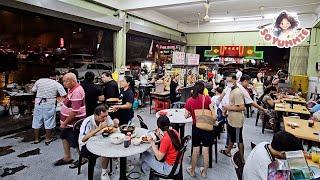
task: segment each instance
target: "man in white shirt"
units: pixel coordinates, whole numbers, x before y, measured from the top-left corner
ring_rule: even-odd
[[[251,79],[250,76],[249,76],[245,74],[240,79],[240,83],[237,83],[237,86],[241,91],[244,97],[245,104],[249,104],[254,107],[267,113],[267,109],[265,109],[261,106],[256,103],[258,102],[253,101],[248,92],[245,88],[249,85],[250,79]],[[226,87],[224,91],[221,95],[219,99],[218,100],[218,105],[221,101],[221,104],[219,105],[223,106],[221,107],[229,105],[229,101],[231,89],[232,88]],[[227,135],[226,144],[226,146],[229,142],[229,138]]]
[[[241,91],[243,95],[245,100],[245,104],[249,104],[254,107],[260,110],[267,112],[268,111],[259,105],[254,101],[253,101],[248,92],[245,88],[249,85],[250,80],[250,76],[246,75],[243,75],[240,79],[240,83],[237,83],[237,85]],[[221,102],[222,106],[228,105],[229,104],[229,100],[231,89],[232,88],[226,87],[224,91],[221,95],[218,101],[218,103]]]
[[[276,159],[285,159],[285,152],[290,151],[303,150],[302,144],[300,140],[293,135],[287,132],[281,131],[283,132],[277,132],[273,137],[271,144],[266,143],[268,142],[263,142],[259,144],[252,150],[247,159],[244,167],[243,174],[243,180],[267,180],[268,172],[268,165]]]
[[[86,146],[86,143],[91,137],[102,133],[102,131],[101,130],[107,127],[113,127],[113,126],[117,127],[119,123],[119,122],[116,118],[113,122],[112,119],[108,115],[108,111],[105,106],[101,105],[96,107],[94,111],[94,115],[92,115],[88,117],[83,121],[81,126],[78,140],[81,153],[84,157],[89,157],[89,159],[94,159],[98,158],[98,156],[93,154],[89,151],[88,150]],[[101,180],[108,180],[111,178],[109,178],[107,170],[109,159],[105,157],[102,157],[101,163],[102,169]]]
[[[32,127],[34,130],[35,137],[34,144],[40,143],[41,141],[39,133],[39,129],[44,125],[45,130],[46,134],[45,139],[45,144],[48,145],[53,141],[57,139],[56,137],[52,137],[52,129],[56,127],[56,109],[57,95],[64,96],[67,94],[65,90],[61,84],[55,80],[56,78],[56,72],[51,72],[48,78],[42,78],[36,81],[32,88],[32,92],[36,92],[35,105],[33,115]]]

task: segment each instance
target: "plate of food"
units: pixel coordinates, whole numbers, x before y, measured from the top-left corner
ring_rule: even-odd
[[[287,122],[287,125],[293,127],[299,127],[299,124],[298,124],[294,122]]]
[[[115,132],[116,128],[109,126],[104,128],[103,127],[102,131],[107,133],[111,133]]]
[[[120,127],[120,131],[125,134],[127,134],[129,131],[132,135],[135,129],[135,126],[129,125],[128,127],[127,124],[122,125]]]
[[[141,135],[141,142],[146,143],[148,143],[148,139],[147,135],[143,135],[142,137]]]
[[[102,129],[102,135],[103,137],[107,137],[111,134],[117,131],[117,128],[111,127],[106,127]]]
[[[160,116],[168,116],[168,112],[164,110],[161,110],[159,113]]]
[[[283,104],[277,104],[276,107],[281,108],[285,108],[285,105]]]

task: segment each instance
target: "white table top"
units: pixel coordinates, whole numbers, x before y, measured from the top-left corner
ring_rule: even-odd
[[[156,115],[157,119],[160,115],[158,114],[162,111],[166,111],[167,112],[167,116],[169,119],[171,123],[181,123],[179,124],[188,123],[192,123],[192,117],[190,117],[186,119],[185,116],[185,109],[178,109],[172,108],[174,109],[165,109],[157,112]]]
[[[124,148],[124,144],[123,143],[116,145],[111,143],[111,140],[109,136],[105,138],[100,134],[89,139],[86,145],[88,150],[94,154],[98,155],[98,156],[114,158],[122,157],[126,157],[142,153],[148,150],[151,146],[149,143],[141,143],[140,145],[136,146],[131,143],[131,144],[128,148]],[[135,132],[138,136],[146,135],[148,134],[148,130],[142,128],[136,127]]]

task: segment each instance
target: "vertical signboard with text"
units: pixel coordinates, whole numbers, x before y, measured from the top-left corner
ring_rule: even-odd
[[[199,65],[199,63],[200,55],[198,54],[186,53],[186,57],[187,65]]]
[[[183,52],[174,51],[172,57],[172,64],[177,65],[184,65],[185,63],[185,53]]]

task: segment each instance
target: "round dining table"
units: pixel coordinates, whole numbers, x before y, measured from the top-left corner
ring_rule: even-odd
[[[131,143],[131,145],[127,148],[124,147],[124,143],[117,144],[113,144],[110,137],[104,137],[100,134],[90,138],[87,143],[86,145],[88,150],[92,153],[99,156],[103,157],[116,158],[120,158],[120,180],[128,179],[127,178],[126,173],[126,167],[127,157],[145,152],[146,151],[151,147],[150,143],[141,143],[140,145],[136,146]],[[150,131],[147,130],[142,128],[136,127],[134,133],[137,136],[141,137],[141,136],[150,134]],[[119,133],[121,132],[117,132],[115,133]]]
[[[180,136],[181,140],[184,136],[185,128],[185,124],[188,123],[192,123],[192,117],[186,118],[185,117],[185,109],[179,109],[173,108],[171,109],[166,109],[159,111],[156,113],[156,117],[159,118],[161,113],[165,112],[167,117],[168,117],[173,128],[179,132],[180,134]]]

